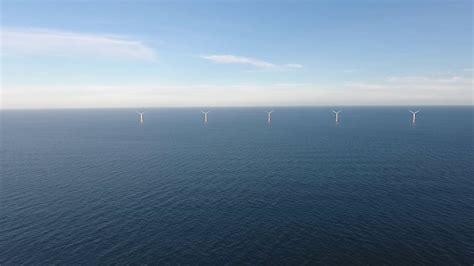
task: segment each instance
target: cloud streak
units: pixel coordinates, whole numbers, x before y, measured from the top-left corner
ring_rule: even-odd
[[[82,57],[122,59],[153,61],[157,60],[157,54],[153,49],[145,45],[140,41],[121,36],[111,35],[104,35],[43,29],[27,29],[3,28],[1,33],[2,47],[2,54],[7,55],[34,56],[76,57]]]
[[[240,56],[229,54],[214,54],[212,55],[201,55],[200,58],[217,63],[222,64],[237,64],[250,65],[257,68],[262,69],[272,70],[295,69],[299,69],[304,67],[300,64],[291,63],[291,64],[280,65],[272,63],[262,60],[254,58]]]
[[[250,65],[261,68],[273,68],[277,66],[274,64],[257,59],[239,56],[233,55],[204,55],[200,57],[202,58],[213,62],[224,64],[245,64]]]

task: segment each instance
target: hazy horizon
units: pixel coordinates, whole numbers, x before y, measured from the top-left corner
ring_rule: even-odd
[[[277,109],[294,108],[313,108],[317,109],[322,108],[392,108],[427,108],[431,107],[446,108],[453,107],[451,108],[462,107],[469,107],[474,108],[474,105],[469,105],[289,105],[245,106],[159,106],[131,107],[127,106],[119,107],[61,107],[53,108],[55,107],[43,108],[6,108],[0,109],[0,111],[8,111],[49,110],[113,110],[120,109],[141,110],[172,109],[219,109],[233,109],[231,108],[240,109],[254,109],[273,108]]]
[[[33,108],[6,108],[0,109],[0,111],[29,110],[93,110],[100,109],[98,110],[129,109],[144,109],[142,110],[151,109],[149,110],[158,109],[191,109],[208,108],[212,109],[229,108],[283,108],[281,109],[288,108],[348,108],[353,107],[355,108],[360,107],[375,108],[379,107],[396,108],[412,108],[435,107],[474,107],[474,104],[444,105],[438,105],[254,105],[216,106],[132,106],[110,107],[65,107]]]

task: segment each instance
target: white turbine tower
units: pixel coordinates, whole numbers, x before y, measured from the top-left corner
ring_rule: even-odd
[[[137,112],[140,116],[140,123],[143,123],[144,121],[144,116],[143,118],[144,112],[138,112],[137,110]]]
[[[341,110],[337,110],[339,111],[332,110],[333,113],[335,113],[335,122],[338,123],[339,119],[339,113],[343,111]]]
[[[211,111],[201,111],[204,115],[204,123],[208,123],[208,113]]]
[[[411,111],[411,110],[408,112],[412,113],[412,124],[415,124],[416,122],[416,114],[421,111],[419,110],[415,111]]]
[[[267,123],[271,123],[271,114],[275,111],[271,110],[273,111],[266,111],[267,115]]]

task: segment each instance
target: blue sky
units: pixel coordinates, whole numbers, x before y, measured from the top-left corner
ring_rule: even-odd
[[[473,44],[472,31],[473,7],[471,1],[219,1],[8,1],[2,1],[2,53],[2,108],[30,108],[216,106],[353,105],[399,105],[472,104]]]

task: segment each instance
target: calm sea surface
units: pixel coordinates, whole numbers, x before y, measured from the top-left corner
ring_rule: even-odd
[[[411,125],[411,115],[406,107],[344,107],[337,127],[329,108],[274,108],[272,125],[266,123],[265,108],[214,108],[209,114],[209,123],[205,126],[199,109],[147,109],[142,126],[134,109],[99,110],[1,111],[0,181],[0,264],[95,264],[99,263],[254,264],[398,264],[472,265],[474,261],[474,234],[473,107],[423,107],[415,127]]]

